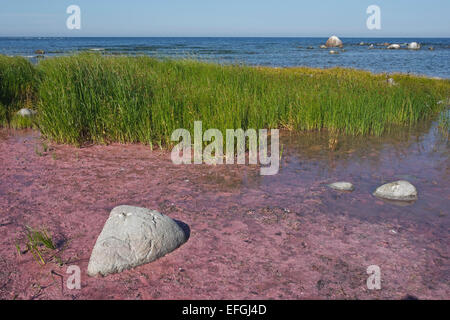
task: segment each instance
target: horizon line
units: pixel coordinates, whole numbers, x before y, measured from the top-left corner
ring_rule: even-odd
[[[102,35],[94,36],[68,36],[64,35],[59,36],[51,35],[52,36],[44,35],[40,36],[32,35],[0,35],[0,38],[328,38],[331,36],[100,36]],[[343,38],[369,38],[373,39],[378,38],[407,38],[416,39],[439,38],[450,38],[450,34],[449,36],[421,36],[417,37],[411,36],[371,36],[337,36]]]

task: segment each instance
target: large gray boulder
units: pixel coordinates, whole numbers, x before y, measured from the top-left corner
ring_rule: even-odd
[[[170,218],[156,211],[143,208],[123,205],[113,209],[100,234],[93,249],[89,262],[87,271],[89,276],[104,275],[115,273],[154,261],[176,249],[188,240],[188,235],[179,224]]]
[[[325,45],[325,46],[329,48],[332,47],[341,47],[343,46],[343,42],[336,36],[332,35],[327,41]]]
[[[415,187],[409,182],[404,180],[400,180],[383,185],[376,189],[376,190],[373,194],[374,196],[390,200],[411,201],[417,200],[417,191]]]

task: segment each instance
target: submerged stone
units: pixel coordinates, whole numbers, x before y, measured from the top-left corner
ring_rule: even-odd
[[[354,187],[352,183],[348,182],[337,182],[330,184],[327,186],[335,190],[344,191],[353,191],[354,189]]]
[[[108,219],[94,246],[88,265],[88,275],[92,276],[116,273],[147,263],[154,261],[163,256],[173,251],[187,241],[188,235],[177,222],[166,216],[156,211],[132,206],[118,206],[112,210]]]
[[[377,197],[386,199],[391,200],[408,201],[412,201],[417,200],[417,191],[414,185],[409,182],[405,180],[400,180],[383,185],[376,189],[376,191],[372,194]]]

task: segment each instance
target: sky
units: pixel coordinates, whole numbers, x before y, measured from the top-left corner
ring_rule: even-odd
[[[450,0],[215,0],[43,0],[0,0],[0,36],[67,36],[82,37],[86,36],[139,37],[327,37],[334,34],[343,37],[450,37]],[[370,5],[379,5],[381,12],[381,30],[369,30],[365,24],[369,16],[366,11]],[[66,25],[66,21],[70,15],[65,12],[70,5],[78,5],[81,10],[81,30],[69,30]]]

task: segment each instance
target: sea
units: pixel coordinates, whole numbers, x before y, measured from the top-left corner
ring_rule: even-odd
[[[344,44],[344,49],[321,49],[320,45],[325,44],[327,38],[265,38],[261,37],[253,38],[222,38],[218,37],[204,38],[185,37],[181,38],[172,37],[168,38],[160,37],[143,38],[95,37],[71,38],[45,37],[0,37],[0,54],[12,56],[23,56],[35,62],[43,58],[35,52],[42,49],[45,53],[44,57],[68,55],[83,51],[89,51],[100,52],[106,55],[146,55],[154,57],[182,59],[186,58],[225,64],[240,64],[256,66],[286,67],[303,66],[324,68],[339,67],[346,67],[366,70],[376,73],[403,73],[450,79],[450,38],[341,38]],[[407,44],[414,41],[421,44],[421,50],[407,50]],[[403,48],[395,50],[386,49],[386,43],[393,44],[400,44]],[[330,50],[338,51],[338,54],[330,54]]]

